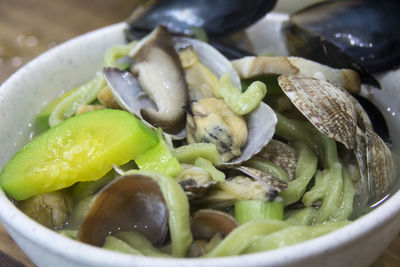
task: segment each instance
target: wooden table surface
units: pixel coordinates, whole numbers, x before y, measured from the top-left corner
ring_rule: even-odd
[[[78,35],[122,20],[127,17],[135,0],[0,0],[0,84],[11,74],[27,62],[47,49]],[[12,266],[4,255],[9,255],[23,264],[13,266],[35,266],[18,247],[0,224],[0,266]],[[398,236],[384,253],[372,266],[400,267],[400,236]]]

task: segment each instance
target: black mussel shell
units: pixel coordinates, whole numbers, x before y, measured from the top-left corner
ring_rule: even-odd
[[[128,19],[129,28],[127,34],[128,36],[139,31],[147,31],[151,30],[160,24],[166,26],[171,33],[176,33],[188,35],[194,35],[193,28],[203,28],[209,37],[228,35],[237,32],[247,27],[262,17],[268,12],[274,8],[277,0],[220,0],[216,1],[212,0],[173,0],[169,1],[165,0],[144,0],[137,3]],[[135,36],[135,39],[140,38],[140,36]]]
[[[377,1],[350,0],[346,1],[324,1],[305,8],[292,14],[289,22],[284,25],[283,32],[286,36],[288,49],[291,54],[304,57],[338,68],[351,68],[359,71],[364,82],[377,86],[377,81],[368,73],[391,69],[400,64],[400,32],[397,27],[400,23],[400,1],[387,0]]]

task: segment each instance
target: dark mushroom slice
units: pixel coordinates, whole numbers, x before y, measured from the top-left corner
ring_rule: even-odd
[[[191,230],[195,241],[196,240],[210,240],[218,233],[222,233],[224,237],[227,235],[240,224],[230,215],[224,212],[208,209],[197,210],[192,216],[191,223]]]
[[[150,177],[138,174],[134,174],[124,176],[114,181],[102,190],[98,194],[91,204],[79,229],[78,240],[92,245],[99,246],[103,245],[106,237],[110,234],[120,231],[127,231],[131,230],[136,231],[142,234],[154,245],[160,245],[165,240],[168,230],[168,209],[162,193],[157,182]]]
[[[184,138],[185,134],[186,111],[187,99],[187,90],[182,67],[171,37],[164,27],[158,27],[149,35],[138,43],[138,45],[131,51],[130,56],[134,58],[135,62],[131,68],[133,75],[129,73],[106,67],[103,71],[107,82],[116,100],[120,106],[137,116],[143,119],[155,127],[161,127],[165,132],[174,136],[178,139]]]

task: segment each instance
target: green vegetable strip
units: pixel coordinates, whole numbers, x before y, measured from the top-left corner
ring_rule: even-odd
[[[102,88],[106,85],[103,75],[99,74],[96,77],[84,84],[74,89],[73,93],[58,103],[53,110],[50,115],[49,119],[49,123],[50,127],[53,127],[61,122],[74,115],[78,107],[83,104],[88,104],[92,102],[96,99],[98,94]],[[133,48],[136,43],[137,42],[133,42],[127,45],[119,45],[109,48],[105,54],[104,67],[114,67],[116,59],[120,57],[128,55],[129,51]]]
[[[74,240],[77,240],[78,232],[77,230],[61,230],[59,231],[58,232],[58,233],[66,237],[70,238]]]
[[[215,167],[210,161],[200,157],[196,159],[194,163],[195,166],[201,168],[210,174],[213,180],[218,181],[224,181],[225,179],[225,174],[217,169]]]
[[[316,171],[318,159],[310,149],[304,144],[300,142],[295,142],[294,145],[296,147],[299,156],[297,165],[296,166],[296,178],[292,181],[288,183],[288,187],[285,191],[280,194],[284,200],[284,204],[287,205],[297,202],[303,195],[306,190],[308,184]]]
[[[170,234],[172,245],[172,254],[176,257],[184,257],[188,248],[192,242],[193,238],[190,228],[189,205],[187,197],[181,186],[173,179],[167,176],[162,175],[158,173],[134,170],[131,170],[125,173],[126,175],[133,174],[139,174],[148,176],[154,179],[158,184],[162,192],[168,208]]]
[[[178,160],[181,164],[182,163],[194,164],[195,160],[199,157],[209,160],[212,164],[217,165],[221,163],[221,157],[216,148],[215,144],[207,143],[196,143],[192,144],[178,147],[179,148],[174,149],[173,154]]]
[[[331,220],[333,216],[337,213],[339,204],[343,193],[342,165],[338,161],[333,168],[329,169],[330,175],[328,182],[328,188],[327,193],[321,205],[316,214],[315,223],[321,223],[327,220]]]
[[[315,176],[315,185],[309,191],[305,193],[302,199],[303,204],[307,207],[309,207],[318,200],[322,199],[325,196],[328,189],[328,179],[330,175],[330,173],[326,170],[322,172],[318,170]]]
[[[70,218],[68,225],[68,229],[72,229],[77,230],[82,222],[84,218],[86,213],[89,208],[92,201],[95,196],[94,195],[90,195],[76,203]]]
[[[164,253],[155,248],[147,238],[143,235],[137,232],[133,231],[124,231],[122,232],[118,232],[114,234],[115,237],[124,242],[128,245],[133,249],[137,251],[141,254],[146,256],[165,257],[170,257],[170,255]]]
[[[116,45],[108,49],[105,54],[104,63],[104,67],[116,67],[116,60],[124,56],[127,56],[132,49],[136,46],[137,42],[138,41],[134,41],[130,43],[125,45]]]
[[[83,104],[87,104],[92,102],[96,99],[99,92],[106,84],[104,78],[100,73],[95,78],[77,88],[73,89],[74,91],[71,95],[62,100],[54,109],[50,115],[49,120],[49,124],[51,128],[58,124],[70,117],[74,115],[78,107]]]
[[[312,134],[307,129],[311,127],[305,127],[305,123],[301,121],[290,119],[279,113],[275,112],[277,116],[278,120],[276,127],[275,133],[276,135],[285,139],[289,141],[300,141],[308,146],[316,155],[320,156],[320,150],[314,139]]]
[[[287,246],[291,245],[315,238],[326,234],[346,225],[348,222],[337,222],[333,223],[320,224],[313,226],[292,226],[276,232],[266,236],[258,237],[248,248],[244,250],[244,253],[253,253],[257,252],[270,250]]]
[[[119,175],[113,170],[111,170],[104,176],[98,180],[94,181],[84,182],[79,182],[72,186],[71,191],[74,202],[78,202],[87,197],[94,194],[95,193],[100,189],[117,177]]]
[[[259,81],[253,82],[247,89],[243,94],[240,89],[234,86],[231,81],[229,74],[223,74],[218,83],[215,94],[222,97],[227,105],[231,108],[233,112],[240,115],[244,115],[249,113],[258,106],[264,97],[267,91],[265,84]]]
[[[103,248],[114,251],[119,252],[131,254],[136,255],[143,255],[141,252],[131,247],[130,245],[123,241],[119,239],[112,236],[108,236],[105,241]]]
[[[287,223],[281,221],[273,220],[264,220],[262,221],[255,221],[244,224],[236,228],[226,236],[224,240],[220,243],[213,249],[203,256],[206,257],[212,257],[231,256],[240,254],[244,250],[259,236],[266,235],[284,228],[287,226]]]
[[[234,208],[234,215],[239,224],[243,224],[252,221],[269,219],[276,220],[283,220],[283,203],[274,201],[254,200],[243,200],[235,203]]]
[[[299,225],[311,225],[313,222],[315,216],[316,210],[312,207],[309,207],[305,208],[293,210],[290,210],[286,212],[285,211],[285,216],[287,216],[286,222],[290,224]]]
[[[286,172],[279,166],[269,161],[256,156],[255,156],[248,160],[245,164],[248,166],[262,171],[270,174],[276,178],[280,179],[286,182],[290,182],[291,181],[288,176]]]
[[[337,220],[345,220],[349,218],[352,213],[353,209],[353,205],[355,192],[349,171],[344,165],[343,167],[343,188],[344,186],[342,199],[339,205],[339,208],[336,214],[335,214],[333,218]]]
[[[263,83],[267,86],[268,90],[267,91],[267,97],[272,96],[276,96],[284,94],[279,84],[277,79],[279,75],[271,74],[269,75],[264,75],[252,78],[244,79],[241,80],[242,86],[245,89],[249,87],[253,82],[258,81],[262,82]]]
[[[320,148],[321,154],[321,158],[323,163],[323,167],[326,168],[332,168],[335,164],[335,163],[339,162],[339,158],[338,156],[336,142],[335,140],[325,136],[316,129],[316,128],[313,127],[309,129],[314,133],[313,138],[314,136],[315,140]]]
[[[154,147],[139,155],[134,159],[140,170],[153,171],[165,175],[172,177],[176,177],[182,170],[181,166],[178,161],[171,153],[166,143],[163,138],[163,134],[161,129],[158,129],[158,133],[159,143]]]

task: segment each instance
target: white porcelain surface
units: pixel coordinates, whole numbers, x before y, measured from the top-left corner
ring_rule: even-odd
[[[400,192],[396,193],[376,209],[347,226],[332,233],[316,239],[296,245],[273,251],[249,255],[210,259],[165,259],[135,256],[117,253],[86,245],[66,238],[51,231],[31,220],[22,213],[0,191],[0,219],[15,240],[32,260],[39,266],[168,266],[323,266],[368,266],[381,254],[390,242],[400,232]],[[48,101],[55,98],[65,91],[87,80],[101,69],[104,53],[112,44],[123,43],[123,29],[125,25],[121,23],[95,31],[72,40],[52,49],[25,66],[6,81],[0,89],[0,138],[1,142],[0,167],[4,166],[11,156],[16,152],[29,140],[32,129],[31,123],[37,112],[43,108]],[[400,151],[397,137],[400,132],[400,97],[398,90],[399,71],[379,75],[383,87],[381,91],[364,90],[380,107],[389,123],[391,133],[394,143],[393,147],[396,153]],[[271,14],[259,24],[249,30],[250,37],[257,40],[257,50],[262,50],[260,32],[269,30],[278,33],[279,26],[275,23],[285,17]],[[277,54],[285,52],[279,44],[272,52]],[[272,34],[268,37],[271,43]]]

